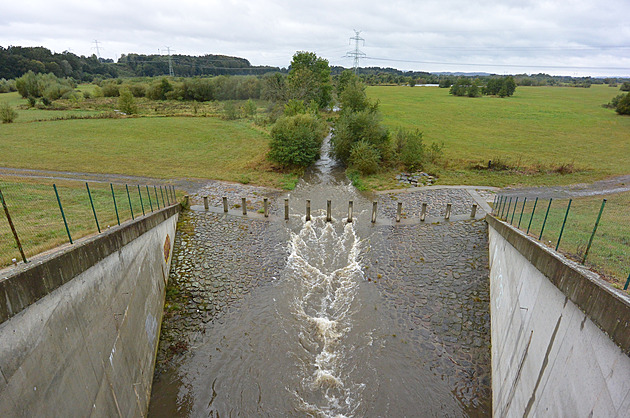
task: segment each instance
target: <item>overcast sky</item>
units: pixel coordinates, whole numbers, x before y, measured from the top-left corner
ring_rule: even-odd
[[[613,75],[630,76],[630,0],[424,0],[365,0],[361,1],[321,0],[306,2],[291,0],[177,0],[24,0],[4,2],[0,16],[0,46],[43,46],[58,52],[67,50],[79,55],[90,55],[96,52],[94,40],[99,41],[101,57],[117,59],[121,54],[134,53],[153,54],[166,51],[167,46],[180,55],[224,54],[246,58],[254,65],[288,66],[295,50],[312,51],[329,60],[330,64],[351,67],[354,61],[345,54],[354,49],[353,29],[361,30],[360,50],[367,55],[359,65],[392,67],[404,70],[486,72],[501,74],[536,73],[571,75]]]

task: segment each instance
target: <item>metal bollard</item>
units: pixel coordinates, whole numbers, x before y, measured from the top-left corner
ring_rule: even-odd
[[[348,217],[347,222],[350,223],[352,222],[353,214],[353,201],[349,201],[348,210]]]
[[[289,219],[289,199],[285,199],[284,202],[284,207],[285,217],[284,217],[287,222]]]
[[[247,215],[247,205],[246,198],[242,198],[242,213],[243,215]]]
[[[326,220],[327,222],[331,222],[332,218],[331,217],[331,200],[327,200],[327,213]]]
[[[204,204],[204,208],[205,210],[209,210],[208,196],[204,196],[203,198]]]
[[[402,202],[398,202],[397,207],[396,222],[400,222],[401,218],[402,206]]]
[[[305,220],[308,222],[309,221],[311,221],[311,202],[308,198],[306,201],[306,216]]]
[[[227,197],[224,196],[222,199],[223,201],[223,209],[226,214],[228,211],[228,204]]]
[[[451,203],[447,203],[446,210],[445,219],[450,219],[452,205]]]
[[[427,203],[422,203],[422,207],[421,212],[420,219],[423,223],[425,221],[427,209]]]
[[[371,222],[374,223],[376,222],[377,212],[377,201],[375,201],[373,202],[372,215]]]
[[[473,203],[471,211],[471,216],[469,217],[474,218],[476,217],[476,215],[477,206],[478,205],[474,204]]]
[[[264,198],[263,203],[264,201],[264,217],[267,218],[269,217],[268,208],[268,198]]]

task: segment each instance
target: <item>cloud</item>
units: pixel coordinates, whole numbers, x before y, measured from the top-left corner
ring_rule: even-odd
[[[29,0],[4,4],[0,22],[0,37],[4,45],[43,46],[59,51],[70,49],[75,53],[89,55],[95,52],[93,41],[100,40],[102,56],[114,58],[124,53],[156,53],[167,45],[179,53],[196,55],[214,53],[242,56],[256,65],[287,66],[296,50],[314,51],[336,65],[352,66],[352,60],[343,56],[355,46],[349,42],[354,29],[361,30],[366,43],[359,46],[371,58],[363,61],[361,65],[388,66],[410,70],[515,72],[593,75],[617,74],[630,75],[630,30],[624,19],[630,14],[630,3],[624,0],[614,0],[603,3],[579,0],[560,2],[533,0],[474,1],[452,0],[418,2],[410,0],[375,1],[371,0],[343,2],[328,0],[307,3],[284,0],[271,1],[217,0],[206,1],[182,0],[177,2],[155,1],[124,1],[90,2],[71,0],[43,1]]]

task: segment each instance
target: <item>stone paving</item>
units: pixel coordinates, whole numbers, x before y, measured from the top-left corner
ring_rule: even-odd
[[[378,233],[371,237],[369,249],[362,255],[365,277],[376,285],[386,301],[388,311],[397,322],[408,330],[420,352],[420,357],[427,362],[435,373],[446,378],[457,396],[464,404],[481,415],[489,414],[491,410],[490,397],[490,341],[489,282],[487,226],[484,220],[455,222],[436,225],[400,225],[389,227],[380,227]]]
[[[201,336],[205,329],[204,324],[212,320],[219,320],[224,313],[237,308],[240,300],[255,287],[270,283],[284,268],[288,254],[285,244],[286,239],[275,225],[265,221],[203,212],[187,211],[181,215],[174,242],[173,259],[167,289],[167,294],[156,366],[156,378],[174,357],[187,351]]]
[[[420,216],[422,203],[427,203],[427,217],[445,217],[447,202],[452,204],[451,215],[461,215],[470,214],[471,208],[475,202],[471,196],[466,190],[460,189],[433,189],[431,190],[417,190],[382,194],[378,195],[379,209],[379,213],[386,218],[394,218],[396,214],[398,202],[402,202],[402,218],[416,218]]]
[[[419,357],[439,376],[448,381],[454,393],[468,408],[471,415],[489,415],[491,410],[490,385],[490,336],[487,227],[483,219],[435,224],[378,226],[367,239],[369,243],[361,254],[366,280],[374,284],[383,297],[383,303],[392,319],[407,331],[407,338],[416,346]],[[256,287],[268,285],[283,271],[288,255],[285,223],[198,211],[187,211],[181,216],[176,235],[156,371],[156,378],[202,337],[208,321],[221,321],[224,313],[237,308],[243,297]],[[435,189],[379,196],[379,212],[393,218],[397,201],[403,201],[404,211],[417,217],[423,200],[429,204],[429,216],[442,216],[447,202],[453,203],[453,214],[467,214],[474,202],[469,193],[461,189]],[[193,203],[202,204],[201,195],[212,196],[211,205],[220,207],[222,195],[232,196],[236,202],[246,193],[251,202],[251,210],[262,207],[262,198],[269,196],[271,203],[281,195],[278,191],[241,185],[215,182],[193,197]]]
[[[277,197],[284,193],[282,190],[270,188],[217,181],[209,181],[206,185],[200,188],[197,192],[190,195],[192,205],[203,205],[203,196],[208,196],[208,202],[210,207],[223,207],[223,196],[227,197],[229,209],[241,208],[242,198],[246,198],[248,211],[257,211],[263,209],[263,202],[264,198],[269,198],[270,212],[273,208]]]

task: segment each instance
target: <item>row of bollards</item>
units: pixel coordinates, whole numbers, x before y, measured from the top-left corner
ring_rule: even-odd
[[[327,200],[326,211],[326,222],[332,222],[332,215],[331,210],[332,204],[331,200]],[[306,199],[306,208],[305,221],[311,221],[311,199]],[[395,220],[397,223],[401,221],[403,203],[398,201]],[[348,213],[347,222],[350,223],[353,221],[353,201],[348,201]],[[371,222],[375,224],[377,217],[377,211],[378,203],[373,200]],[[289,221],[289,198],[284,198],[284,219]],[[422,203],[420,217],[420,221],[425,222],[427,213],[427,203]],[[263,204],[264,217],[269,217],[269,207],[268,198],[264,198]],[[444,218],[448,220],[451,216],[452,210],[452,204],[447,202],[446,209]],[[247,216],[247,205],[246,198],[242,198],[242,214]],[[222,197],[224,213],[228,213],[228,201],[227,197]],[[471,209],[470,218],[476,218],[477,205],[473,204]],[[208,196],[203,196],[204,210],[209,210]]]

